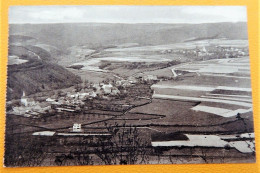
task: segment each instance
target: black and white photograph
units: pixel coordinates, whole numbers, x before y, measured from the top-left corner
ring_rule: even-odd
[[[13,6],[9,8],[8,68],[6,104],[5,148],[4,165],[10,167],[97,165],[175,164],[249,163],[255,163],[255,143],[249,50],[247,23],[247,6],[158,6],[102,5],[57,5],[55,6]]]

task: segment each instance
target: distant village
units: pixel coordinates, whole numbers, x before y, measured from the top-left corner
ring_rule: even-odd
[[[246,56],[250,55],[249,54],[248,48],[243,48],[245,47],[239,48],[239,47],[223,46],[204,46],[200,47],[196,47],[195,49],[176,49],[178,50],[169,49],[161,51],[162,54],[166,54],[173,53],[189,57],[193,57],[210,59],[219,58],[236,58]]]

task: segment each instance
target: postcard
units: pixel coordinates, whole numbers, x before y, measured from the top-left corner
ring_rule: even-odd
[[[253,116],[247,19],[247,6],[155,6],[107,5],[56,5],[54,6],[10,6],[9,11],[8,67],[4,166],[9,167],[97,165],[173,164],[244,163],[255,163],[255,141]]]

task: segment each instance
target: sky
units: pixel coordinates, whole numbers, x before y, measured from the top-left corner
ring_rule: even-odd
[[[29,23],[33,24],[38,23],[105,23],[206,23],[229,22],[247,22],[247,12],[245,6],[118,6],[110,6],[105,6],[11,6],[9,9],[9,23]]]

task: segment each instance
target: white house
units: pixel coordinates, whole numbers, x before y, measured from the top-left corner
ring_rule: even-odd
[[[113,87],[112,90],[111,94],[114,95],[120,94],[120,92],[117,88]]]
[[[149,81],[156,80],[158,79],[156,75],[145,75],[147,76],[143,76],[143,80],[145,81]]]
[[[46,101],[49,102],[55,102],[55,100],[51,98],[47,98]]]
[[[133,84],[136,83],[137,83],[137,81],[135,77],[131,76],[128,78],[128,81]]]
[[[204,45],[201,50],[203,52],[207,53],[207,51]]]
[[[89,96],[94,97],[96,97],[98,95],[93,91],[89,93]]]
[[[81,126],[81,124],[75,123],[73,125],[73,130],[72,128],[73,132],[81,132],[82,131]]]
[[[112,86],[113,88],[112,84],[104,84],[102,87],[105,93],[110,94],[112,91]]]

